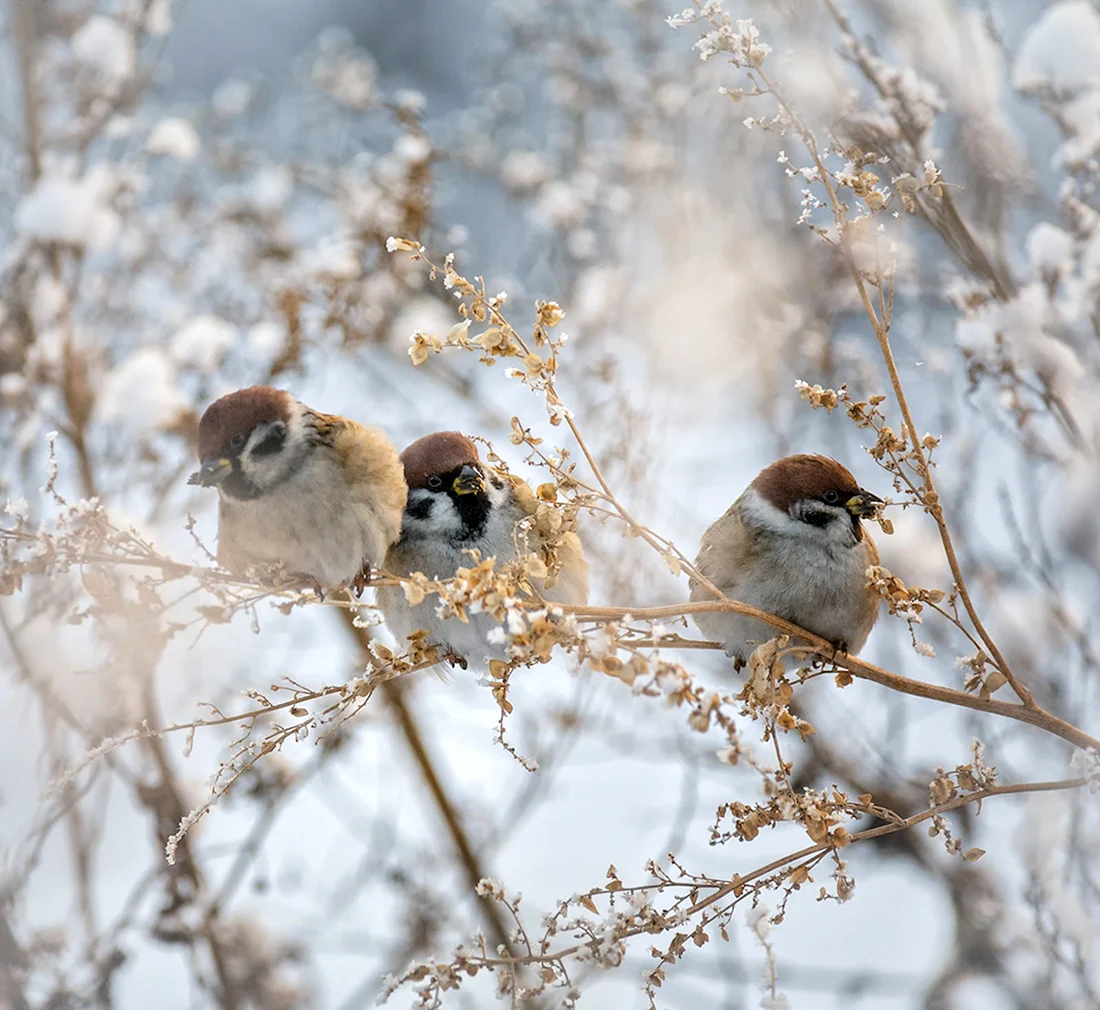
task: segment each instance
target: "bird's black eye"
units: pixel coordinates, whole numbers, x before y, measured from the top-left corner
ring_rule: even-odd
[[[823,501],[829,504],[835,504],[839,499],[839,495],[837,491],[833,490],[830,490],[825,492],[822,496]]]
[[[232,436],[230,440],[230,444],[232,448],[237,449],[241,448],[245,443],[246,439],[244,435],[239,433]]]
[[[428,487],[432,490],[439,490],[443,485],[443,480],[439,475],[434,474],[428,477]]]

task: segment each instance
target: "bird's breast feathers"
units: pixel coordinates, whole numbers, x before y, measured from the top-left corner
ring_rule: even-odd
[[[259,563],[281,563],[290,571],[310,575],[329,587],[355,578],[364,563],[381,564],[388,546],[398,538],[406,490],[396,452],[382,433],[338,418],[331,430],[331,444],[317,444],[300,466],[282,483],[256,499],[244,501],[222,497],[220,509],[219,559],[230,567],[240,568]]]

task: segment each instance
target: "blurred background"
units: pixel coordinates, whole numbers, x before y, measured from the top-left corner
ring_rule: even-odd
[[[199,413],[216,395],[259,381],[290,389],[310,406],[386,427],[398,447],[441,427],[482,435],[527,480],[545,479],[508,440],[513,415],[553,444],[576,451],[533,393],[457,350],[413,368],[406,351],[414,331],[442,336],[459,319],[447,290],[385,241],[402,235],[508,296],[507,316],[521,332],[543,298],[566,310],[559,388],[616,493],[636,516],[692,556],[701,534],[765,464],[790,451],[826,452],[846,462],[866,488],[890,495],[893,481],[862,449],[868,433],[799,400],[794,381],[890,394],[877,344],[840,257],[800,220],[808,159],[796,136],[771,129],[772,100],[719,93],[750,86],[722,54],[704,61],[693,44],[711,25],[668,27],[671,10],[648,1],[236,0],[5,0],[0,19],[0,480],[6,527],[55,534],[96,497],[116,525],[186,565],[207,565],[216,525],[213,496],[188,486]],[[357,643],[332,608],[259,605],[219,624],[207,588],[183,578],[141,591],[142,571],[73,556],[26,570],[27,537],[0,539],[0,1008],[341,1010],[372,1006],[387,977],[499,927],[473,892],[471,874],[498,878],[534,926],[562,900],[605,884],[612,863],[626,884],[647,882],[647,860],[729,878],[806,844],[798,826],[784,823],[750,842],[711,843],[717,805],[759,800],[759,776],[718,760],[721,735],[694,732],[677,712],[567,658],[513,676],[508,742],[539,769],[528,771],[496,741],[500,708],[475,671],[411,677],[323,739],[292,740],[256,764],[188,835],[185,857],[168,866],[163,846],[231,751],[235,725],[129,740],[65,777],[87,751],[127,731],[249,709],[245,694],[289,679],[315,690],[363,672]],[[1045,707],[1087,730],[1100,728],[1100,202],[1100,12],[1087,0],[1036,2],[748,0],[726,6],[731,18],[752,18],[772,50],[767,65],[836,167],[872,151],[882,184],[938,166],[948,195],[882,216],[895,269],[894,348],[918,426],[941,438],[936,479],[977,608],[1014,669]],[[966,864],[921,828],[846,850],[857,891],[847,903],[815,902],[816,886],[794,892],[769,936],[786,1005],[772,999],[755,917],[739,909],[728,932],[670,967],[655,1006],[946,1010],[1099,1007],[1100,828],[1094,796],[1084,792],[997,798],[953,817],[953,831],[988,855]],[[818,734],[792,750],[798,783],[865,793],[906,814],[924,809],[935,770],[967,763],[975,736],[1005,784],[1069,776],[1069,747],[1029,727],[825,677],[799,696]],[[654,606],[685,600],[687,582],[617,524],[582,518],[595,605]],[[935,614],[914,629],[884,614],[863,655],[900,674],[961,689],[974,646]],[[879,541],[884,565],[910,584],[951,591],[951,578],[932,519],[908,508]],[[650,1007],[641,977],[654,964],[643,936],[614,971],[575,967],[583,1007]],[[681,657],[701,681],[736,694],[738,681],[719,653]],[[444,995],[444,1006],[482,1007],[497,998],[485,974]],[[48,431],[56,433],[57,501],[48,491]],[[398,990],[390,1004],[415,1004],[415,986]]]

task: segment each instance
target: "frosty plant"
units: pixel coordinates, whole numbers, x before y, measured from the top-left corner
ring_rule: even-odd
[[[593,971],[641,963],[648,1001],[695,952],[728,938],[740,908],[763,955],[766,1006],[786,1007],[773,929],[796,912],[796,895],[841,903],[854,899],[864,843],[888,837],[899,852],[925,834],[937,839],[936,872],[956,880],[989,867],[974,839],[976,815],[1010,795],[1094,792],[1100,780],[1094,709],[1052,691],[1033,671],[1058,661],[1037,630],[1028,641],[1031,671],[1006,644],[994,594],[1002,570],[982,567],[944,491],[962,435],[919,428],[926,404],[907,390],[894,348],[895,302],[904,300],[902,242],[922,224],[969,273],[949,292],[973,389],[989,385],[1027,463],[1088,454],[1091,438],[1070,379],[1081,368],[1051,318],[1096,280],[1093,152],[1079,114],[1097,94],[1095,80],[1044,83],[1040,46],[1019,85],[1059,113],[1075,235],[1041,232],[1028,244],[1039,275],[1022,287],[965,212],[958,188],[936,162],[931,133],[946,103],[931,85],[887,64],[829,0],[819,12],[839,32],[841,56],[874,98],[874,116],[853,111],[828,134],[804,117],[762,32],[708,0],[667,19],[673,29],[698,27],[697,56],[729,77],[706,97],[716,122],[734,112],[798,191],[791,204],[812,257],[837,268],[877,352],[878,389],[838,368],[785,391],[799,416],[865,440],[868,454],[889,478],[899,512],[875,517],[884,535],[926,515],[951,584],[927,589],[892,563],[867,570],[905,650],[887,670],[776,617],[724,596],[622,486],[572,390],[597,371],[562,331],[582,287],[533,303],[529,323],[456,256],[429,253],[462,244],[433,231],[433,147],[415,93],[382,94],[375,63],[341,34],[323,35],[305,70],[313,99],[327,103],[333,152],[278,164],[232,127],[254,98],[243,80],[215,95],[206,132],[176,113],[129,118],[144,93],[143,44],[167,30],[170,8],[158,2],[88,17],[51,53],[76,90],[41,95],[32,27],[18,3],[27,175],[0,295],[14,310],[0,318],[0,402],[12,410],[23,471],[47,473],[40,495],[8,501],[0,534],[0,627],[18,677],[39,700],[51,733],[72,733],[77,751],[50,746],[51,794],[11,872],[13,894],[32,876],[53,824],[64,821],[83,867],[81,801],[109,767],[151,818],[163,857],[124,915],[137,915],[143,887],[164,887],[151,931],[203,964],[203,989],[224,1010],[302,1005],[278,1000],[278,957],[244,925],[223,917],[285,798],[384,712],[398,724],[486,932],[454,947],[461,921],[433,863],[385,873],[408,889],[412,940],[393,954],[385,994],[411,989],[419,1007],[440,1007],[459,987],[491,984],[509,1004],[576,1006]],[[134,472],[148,475],[153,519],[170,512],[194,435],[196,412],[230,371],[290,385],[341,351],[350,365],[384,342],[410,302],[431,306],[412,336],[406,377],[439,383],[408,401],[436,403],[440,388],[459,389],[479,408],[478,380],[533,394],[546,421],[506,414],[499,428],[544,476],[533,488],[515,482],[525,517],[516,530],[519,562],[474,556],[451,578],[377,576],[374,585],[401,585],[409,602],[456,621],[490,613],[508,653],[482,676],[499,745],[530,774],[518,810],[549,777],[556,754],[536,760],[515,728],[528,714],[520,697],[553,660],[614,700],[614,714],[668,727],[676,746],[715,773],[721,798],[702,840],[724,848],[720,871],[676,853],[638,865],[611,864],[598,880],[532,914],[512,885],[492,876],[405,697],[415,675],[443,659],[422,635],[392,650],[374,635],[379,620],[371,601],[299,591],[280,570],[221,571],[191,519],[172,551],[120,509]],[[209,696],[195,719],[162,716],[155,673],[171,649],[186,652],[235,621],[266,637],[334,616],[354,638],[356,668],[338,674],[245,664],[248,689]],[[926,768],[847,759],[842,745],[859,727],[831,727],[817,703],[861,680],[922,702],[933,718],[980,718],[983,738],[962,755],[943,742]],[[614,606],[558,606],[540,599],[533,580],[554,580],[562,538],[575,531],[626,536],[672,576],[666,597],[613,595]],[[508,192],[529,196],[575,268],[602,247],[583,147],[556,179],[541,154],[513,151],[499,163]],[[96,636],[113,677],[131,687],[100,721],[48,680],[25,641],[31,617],[14,617],[20,604]],[[1050,910],[1073,908],[1065,873],[1043,837],[1024,846],[1037,930],[1083,993],[1091,991],[1084,941],[1045,928]],[[721,647],[693,636],[689,617],[705,610],[750,615],[774,629],[741,674],[707,678],[692,660]],[[1018,522],[1014,565],[1033,571],[1084,671],[1098,669],[1087,618],[1058,595],[1042,536]],[[261,804],[261,815],[215,888],[200,837],[206,815],[245,796]],[[77,891],[97,986],[121,948],[100,945],[91,873],[83,869]],[[1048,775],[987,734],[1015,725],[1071,767]],[[361,159],[345,136],[367,118],[389,139],[384,155]],[[562,64],[595,48],[554,48],[556,101],[581,119]],[[207,784],[197,793],[174,774],[167,742],[176,739]],[[166,197],[146,185],[156,159],[167,159],[179,190]],[[185,173],[194,164],[218,179],[214,199],[195,199]],[[1075,811],[1073,858],[1089,881],[1084,809]],[[126,161],[111,162],[101,152],[124,134],[138,139]],[[290,221],[314,215],[327,230],[304,241]],[[775,830],[795,836],[786,852],[758,855]],[[1042,320],[1041,337],[1026,340],[1017,324],[1025,310]],[[710,590],[708,602],[685,602],[689,577]],[[682,110],[690,92],[663,89],[661,103]],[[508,477],[506,461],[486,442],[486,461]],[[57,136],[44,125],[71,119],[79,128]],[[13,977],[0,964],[0,1003]],[[144,761],[139,775],[124,763],[137,750]],[[602,221],[628,206],[619,192]],[[560,718],[576,733],[580,708]],[[639,113],[623,136],[645,129]],[[100,334],[122,325],[125,340]]]
[[[416,982],[422,1005],[431,1006],[465,973],[496,969],[500,991],[521,1002],[552,986],[572,991],[567,964],[571,958],[615,967],[623,958],[623,940],[641,933],[676,932],[669,946],[651,950],[658,963],[646,976],[651,1002],[668,964],[682,957],[689,937],[702,946],[715,928],[724,932],[737,905],[772,888],[781,892],[780,921],[788,898],[826,858],[832,861],[834,886],[820,895],[846,901],[855,886],[837,852],[852,843],[932,821],[931,833],[943,835],[949,851],[973,862],[983,854],[954,837],[943,815],[957,807],[1004,793],[1072,789],[1095,784],[1094,772],[1055,782],[997,785],[995,770],[976,759],[933,782],[929,809],[911,817],[875,804],[873,797],[793,791],[793,764],[784,757],[780,740],[792,731],[805,741],[816,729],[790,710],[797,685],[828,673],[840,688],[859,677],[911,695],[1030,723],[1095,755],[1100,741],[1040,707],[1013,676],[972,608],[933,481],[930,457],[939,441],[930,434],[919,438],[906,405],[899,436],[886,423],[882,395],[857,403],[846,392],[798,384],[798,390],[812,405],[830,411],[841,406],[857,427],[872,429],[877,439],[868,452],[893,478],[904,504],[918,506],[934,517],[957,584],[950,594],[908,586],[881,567],[868,572],[894,613],[917,625],[926,607],[956,627],[977,650],[963,692],[906,678],[837,652],[831,644],[772,615],[727,598],[711,585],[715,603],[646,608],[549,607],[569,619],[545,625],[551,642],[569,647],[591,668],[626,682],[636,695],[660,697],[688,712],[688,724],[698,732],[720,731],[726,737],[720,756],[734,765],[743,759],[764,777],[767,804],[730,803],[719,809],[713,839],[751,841],[766,826],[787,820],[801,823],[814,844],[731,882],[697,877],[677,866],[675,879],[651,865],[656,882],[628,888],[611,872],[612,884],[565,903],[536,943],[520,925],[520,956],[494,957],[486,947],[459,950],[450,965],[419,964],[398,981]],[[626,535],[641,537],[672,569],[709,585],[673,543],[632,517],[607,484],[578,426],[554,385],[564,339],[550,334],[564,316],[556,303],[539,303],[529,340],[504,315],[506,294],[489,295],[481,279],[471,282],[457,272],[449,256],[441,268],[428,261],[420,243],[394,237],[389,249],[424,262],[430,277],[452,293],[462,320],[442,336],[416,332],[409,353],[415,365],[449,348],[477,353],[485,366],[516,361],[504,374],[543,396],[551,425],[569,427],[591,474],[587,479],[565,449],[550,450],[516,418],[511,441],[530,448],[530,462],[547,468],[555,482],[538,493],[548,504],[560,497],[570,508],[622,523]],[[753,654],[744,688],[736,696],[704,689],[683,666],[660,657],[662,650],[717,645],[685,640],[666,626],[704,608],[748,614],[783,632]],[[852,254],[847,258],[902,405],[907,403],[888,339],[891,282],[885,269],[870,274],[856,265]],[[772,746],[777,764],[769,768],[753,755],[738,733],[737,716],[761,721],[763,742]],[[508,672],[533,658],[520,618],[511,664],[498,663],[494,690],[503,708]],[[835,201],[840,247],[845,250],[850,227],[834,181],[827,186]],[[885,822],[883,826],[850,833],[843,823],[868,814]],[[496,884],[486,889],[520,922],[518,903]],[[687,893],[658,909],[650,903],[658,893],[688,887]],[[1018,693],[1018,702],[995,700],[992,693],[1007,683]],[[600,915],[596,897],[608,899],[603,920],[585,918],[577,906]],[[538,979],[521,982],[519,967],[540,964]],[[914,637],[914,647],[923,655],[935,655]],[[738,46],[759,45],[750,31]],[[789,644],[793,635],[810,643],[809,648]],[[559,932],[578,940],[561,948]],[[811,662],[788,675],[788,663]],[[872,303],[869,288],[879,292],[878,309]],[[448,588],[434,587],[446,600]]]
[[[764,829],[785,822],[802,825],[810,844],[728,879],[693,872],[672,859],[667,869],[651,862],[644,882],[626,884],[612,866],[607,882],[562,902],[537,934],[524,924],[519,899],[494,881],[482,881],[478,894],[504,908],[509,944],[480,942],[457,950],[450,961],[418,963],[392,982],[415,984],[421,1005],[433,1006],[465,976],[494,971],[498,990],[518,1003],[552,989],[573,1001],[572,965],[618,966],[634,936],[663,937],[644,982],[652,1002],[670,965],[729,928],[735,910],[773,891],[778,904],[769,920],[781,922],[791,894],[829,874],[818,900],[849,901],[855,889],[847,847],[928,822],[952,853],[973,862],[983,853],[954,835],[945,814],[999,795],[1077,789],[1099,781],[1091,764],[1073,778],[1001,785],[977,745],[973,761],[940,774],[930,787],[929,808],[909,815],[876,802],[874,795],[794,787],[795,763],[787,754],[790,740],[808,741],[817,730],[797,712],[798,689],[811,680],[830,676],[839,689],[860,678],[912,696],[1030,724],[1095,755],[1100,741],[1044,709],[1019,685],[973,611],[934,486],[929,458],[938,443],[932,436],[919,437],[906,405],[899,435],[887,423],[883,396],[855,402],[847,392],[798,383],[798,391],[814,408],[842,409],[856,426],[875,433],[869,453],[892,477],[902,502],[926,510],[936,521],[957,582],[949,596],[907,585],[882,568],[867,573],[895,613],[915,624],[930,610],[956,628],[977,649],[964,691],[915,680],[836,651],[831,644],[783,620],[713,591],[714,602],[653,607],[563,607],[540,602],[525,579],[554,572],[554,536],[574,527],[580,512],[618,523],[657,552],[674,574],[706,582],[675,544],[634,517],[614,494],[555,384],[566,338],[556,333],[565,313],[555,302],[538,303],[528,338],[505,316],[506,297],[458,274],[450,257],[436,267],[413,239],[390,238],[390,253],[420,262],[454,299],[460,319],[445,335],[416,332],[409,353],[415,365],[450,349],[471,352],[542,397],[551,426],[570,431],[584,463],[562,448],[551,448],[517,417],[510,439],[552,478],[538,488],[529,520],[542,546],[521,565],[498,572],[491,559],[477,560],[448,580],[402,579],[411,603],[435,596],[443,612],[460,621],[467,609],[490,613],[505,627],[512,661],[492,663],[488,684],[502,712],[497,739],[530,769],[535,767],[503,739],[510,681],[518,668],[547,661],[559,649],[573,653],[580,665],[624,682],[637,697],[658,699],[683,714],[691,731],[715,736],[720,761],[752,767],[761,779],[763,802],[729,801],[717,809],[712,842],[752,842]],[[84,589],[95,602],[72,619],[142,610],[142,621],[164,622],[170,636],[247,611],[260,631],[260,603],[273,599],[281,610],[318,605],[312,594],[280,589],[276,572],[254,586],[209,567],[184,565],[158,552],[134,531],[119,528],[94,501],[70,506],[54,490],[55,462],[45,489],[62,511],[54,528],[31,528],[11,506],[14,525],[2,532],[6,586],[15,592],[26,577],[84,569]],[[229,714],[211,705],[211,715],[182,724],[134,729],[102,743],[56,784],[63,790],[91,763],[125,742],[228,725],[241,730],[211,781],[209,798],[185,815],[166,845],[169,862],[176,860],[188,831],[240,779],[292,741],[327,739],[369,703],[377,686],[434,664],[440,656],[416,640],[406,657],[371,642],[365,673],[345,683],[310,690],[292,680],[248,692],[249,708]],[[739,692],[708,688],[665,652],[718,646],[685,638],[671,627],[704,608],[743,613],[767,622],[779,634],[754,652]],[[891,281],[886,269],[869,272],[856,264],[846,207],[836,198],[841,182],[821,170],[835,205],[837,237],[813,227],[847,256],[901,404],[906,402],[888,340]],[[179,622],[159,593],[181,578],[193,578],[212,599],[191,622]],[[153,572],[135,583],[137,605],[110,571],[130,565]],[[745,720],[759,724],[766,761],[745,738]],[[360,608],[350,599],[328,599],[319,604],[347,611]],[[1017,702],[992,697],[1005,684],[1017,691]],[[879,825],[853,830],[847,826],[869,817]]]

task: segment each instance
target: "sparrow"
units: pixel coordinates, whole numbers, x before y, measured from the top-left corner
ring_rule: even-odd
[[[429,434],[409,445],[400,456],[409,489],[400,538],[386,555],[385,571],[405,578],[417,571],[439,581],[475,564],[470,550],[478,551],[482,560],[495,558],[497,568],[529,552],[521,542],[527,534],[516,525],[535,512],[539,504],[529,486],[519,478],[496,472],[482,463],[475,443],[455,430]],[[401,586],[377,589],[378,604],[394,637],[402,644],[417,630],[427,630],[429,643],[442,647],[453,665],[483,664],[490,659],[507,659],[506,646],[489,640],[490,632],[501,626],[488,614],[469,614],[469,623],[438,616],[431,597],[415,607],[410,606]],[[561,567],[556,583],[549,587],[544,579],[530,579],[535,589],[546,601],[578,605],[586,602],[588,568],[579,539],[568,531],[556,546]]]
[[[836,648],[856,655],[865,643],[877,618],[880,596],[868,583],[866,569],[878,563],[878,551],[860,519],[874,514],[883,500],[860,487],[851,472],[833,458],[804,454],[784,457],[764,469],[726,512],[705,531],[695,563],[697,570],[730,599],[746,603],[789,621],[831,642]],[[695,625],[709,638],[721,643],[740,669],[756,645],[775,637],[777,631],[764,623],[742,615],[711,612],[694,614]],[[690,590],[692,602],[713,601],[714,596],[693,579]]]
[[[293,578],[304,580],[322,594],[322,589],[354,584],[360,591],[372,567],[380,564],[390,546],[399,538],[407,491],[398,452],[384,432],[342,417],[314,412],[286,391],[259,385],[226,394],[209,405],[200,419],[198,451],[202,466],[187,482],[219,489],[217,561],[226,568],[240,572],[257,565],[281,564]]]

